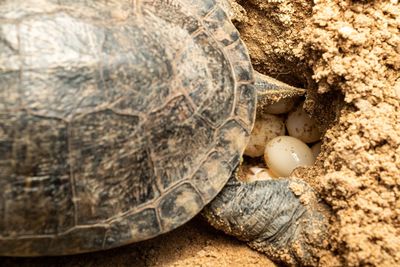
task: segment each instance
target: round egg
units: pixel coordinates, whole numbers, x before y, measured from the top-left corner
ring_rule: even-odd
[[[252,182],[260,180],[269,180],[277,177],[267,168],[255,167],[251,167],[249,170],[249,172],[246,177],[246,182]]]
[[[322,142],[319,142],[315,143],[315,144],[311,146],[311,150],[315,159],[317,158],[320,153],[321,149]]]
[[[314,161],[314,157],[311,150],[305,143],[298,139],[290,136],[278,136],[269,141],[266,146],[264,156],[265,161],[267,165],[274,174],[278,176],[283,176],[285,177],[290,175],[294,169],[300,166],[309,166],[313,165]]]
[[[286,127],[289,135],[293,137],[297,138],[306,143],[310,143],[318,141],[321,137],[321,133],[318,128],[315,119],[308,115],[304,110],[300,104],[294,111],[290,112],[286,121]]]
[[[283,119],[277,116],[268,114],[264,114],[264,115],[256,119],[254,127],[251,134],[249,142],[244,152],[245,155],[252,157],[259,157],[263,155],[266,143],[273,138],[277,136],[284,135],[285,133],[285,127]]]
[[[264,110],[266,113],[273,114],[283,114],[289,112],[294,106],[295,102],[295,98],[284,98],[273,104],[266,106]]]

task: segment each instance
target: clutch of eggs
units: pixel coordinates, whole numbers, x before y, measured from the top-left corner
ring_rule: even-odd
[[[294,100],[284,99],[264,109],[267,113],[257,117],[249,142],[245,150],[244,154],[250,157],[259,157],[263,156],[268,169],[257,167],[250,168],[250,172],[247,179],[248,182],[265,179],[270,179],[276,177],[286,177],[290,175],[294,169],[300,166],[312,166],[320,151],[321,145],[320,139],[321,133],[318,128],[315,120],[304,111],[302,102],[293,109],[294,105]],[[288,112],[286,120],[282,114]],[[308,145],[312,145],[311,149]],[[287,129],[287,136],[285,134]]]

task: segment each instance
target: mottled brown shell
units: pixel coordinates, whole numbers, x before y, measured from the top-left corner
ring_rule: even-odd
[[[105,249],[150,238],[174,229],[189,220],[214,198],[224,185],[239,161],[253,123],[256,97],[252,82],[252,67],[246,50],[236,30],[215,0],[122,0],[116,1],[74,0],[2,0],[0,4],[0,255],[47,255],[66,254]]]

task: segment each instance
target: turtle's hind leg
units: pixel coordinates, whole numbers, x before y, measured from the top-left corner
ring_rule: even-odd
[[[328,219],[326,215],[328,211],[324,204],[319,203],[313,189],[303,181],[296,179],[274,179],[247,183],[239,181],[234,174],[218,196],[204,209],[202,214],[210,224],[216,228],[245,242],[251,247],[266,254],[271,259],[291,265],[318,265],[320,251],[328,246],[327,236]]]

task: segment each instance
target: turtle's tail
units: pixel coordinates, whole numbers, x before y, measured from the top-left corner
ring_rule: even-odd
[[[328,230],[327,208],[317,200],[316,195],[312,188],[303,181],[295,179],[278,179],[246,183],[238,181],[233,175],[228,183],[217,197],[203,210],[203,215],[210,224],[226,233],[246,242],[251,247],[268,255],[271,259],[291,265],[318,265],[320,256],[329,245],[327,236]]]

